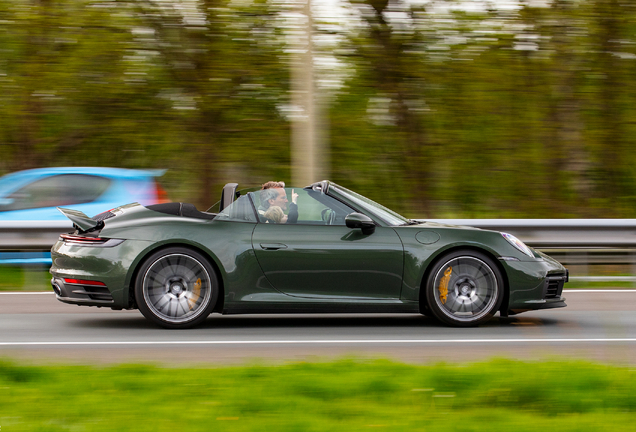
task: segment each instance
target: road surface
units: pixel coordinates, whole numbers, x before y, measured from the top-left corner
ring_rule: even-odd
[[[387,358],[411,363],[452,362],[472,362],[497,357],[530,360],[573,358],[620,364],[636,364],[636,290],[578,291],[565,291],[568,308],[531,312],[508,318],[497,318],[477,328],[450,328],[439,325],[433,319],[414,314],[278,315],[239,315],[229,316],[211,315],[203,325],[191,330],[167,330],[156,327],[136,311],[117,311],[68,305],[58,302],[52,293],[0,293],[0,356],[38,363],[63,363],[97,364],[128,362],[156,363],[165,366],[181,366],[195,364],[241,364],[257,362],[269,364],[308,360],[329,360],[345,356],[364,358]]]

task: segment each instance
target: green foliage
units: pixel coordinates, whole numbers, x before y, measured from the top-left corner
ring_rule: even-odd
[[[394,430],[475,431],[491,430],[493,425],[523,431],[537,431],[547,427],[555,431],[631,430],[636,419],[636,375],[628,368],[569,361],[529,363],[500,359],[478,364],[413,366],[381,360],[371,361],[345,359],[328,363],[294,363],[282,366],[210,367],[166,368],[141,365],[124,365],[102,368],[73,365],[43,366],[21,366],[9,361],[0,362],[0,389],[3,399],[0,409],[0,424],[10,430],[208,430],[212,429],[301,431],[352,430],[379,428]]]
[[[468,11],[452,0],[426,3],[353,0],[346,6],[355,18],[341,16],[317,22],[317,59],[335,59],[333,70],[323,66],[317,80],[337,79],[344,84],[333,91],[321,91],[321,100],[329,101],[327,116],[331,178],[412,217],[634,217],[636,205],[636,152],[632,152],[636,133],[636,85],[633,74],[636,51],[636,4],[632,1],[605,0],[521,2],[519,9]],[[170,169],[163,180],[173,200],[196,202],[202,209],[217,201],[221,185],[230,180],[252,185],[271,179],[289,179],[290,171],[290,59],[286,39],[294,35],[289,5],[283,2],[214,0],[186,2],[71,0],[0,0],[0,173],[41,166],[90,165]]]
[[[208,2],[192,9],[180,8],[175,4],[138,0],[112,2],[0,0],[0,172],[50,165],[88,165],[170,169],[165,179],[168,189],[181,200],[198,201],[202,208],[213,203],[222,184],[230,174],[241,182],[252,181],[252,170],[272,166],[267,175],[288,171],[288,152],[281,158],[265,145],[253,147],[260,142],[287,143],[288,125],[275,108],[287,99],[288,74],[280,42],[275,41],[274,11],[262,4],[234,5],[230,1]]]
[[[635,185],[633,142],[634,96],[633,70],[636,15],[635,4],[604,0],[576,2],[558,0],[539,8],[527,3],[518,10],[485,10],[481,12],[443,12],[436,2],[430,9],[358,0],[366,28],[348,39],[348,60],[355,71],[332,110],[333,161],[347,160],[334,170],[335,178],[344,182],[353,179],[355,186],[410,216],[463,217],[634,217],[633,189]],[[387,23],[384,11],[405,12],[406,16]],[[366,151],[376,160],[366,170],[360,155]],[[388,197],[381,186],[388,186],[399,193]],[[351,164],[349,154],[361,159]],[[373,106],[381,98],[381,107]]]

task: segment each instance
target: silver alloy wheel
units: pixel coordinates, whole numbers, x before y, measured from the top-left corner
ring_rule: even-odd
[[[162,256],[152,263],[144,274],[142,281],[142,288],[144,300],[151,313],[158,318],[167,322],[177,324],[193,320],[204,312],[209,304],[212,292],[214,288],[209,274],[204,265],[194,257],[184,254],[174,253]]]
[[[493,269],[486,263],[480,259],[472,256],[458,256],[449,260],[442,265],[435,276],[433,288],[436,305],[443,314],[455,321],[470,323],[474,322],[493,312],[498,300],[500,287]]]

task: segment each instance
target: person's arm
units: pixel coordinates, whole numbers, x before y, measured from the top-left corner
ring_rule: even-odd
[[[290,203],[289,208],[288,218],[286,223],[289,224],[296,224],[299,216],[298,211],[297,198],[298,200],[298,194],[294,192],[294,189],[292,189],[291,194],[292,198],[292,202]]]
[[[288,215],[287,224],[296,224],[299,216],[298,209],[298,205],[292,202],[289,206],[289,211]]]

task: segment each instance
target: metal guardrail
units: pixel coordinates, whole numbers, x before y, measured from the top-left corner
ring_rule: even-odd
[[[73,230],[72,222],[66,220],[60,221],[0,221],[0,265],[7,265],[50,266],[51,260],[49,251],[58,238],[61,233],[69,232]]]
[[[636,219],[435,219],[429,221],[452,225],[468,226],[511,233],[529,245],[546,252],[568,266],[576,266],[579,271],[571,272],[571,280],[604,281],[636,281],[636,223]],[[71,221],[0,221],[0,264],[47,264],[42,261],[42,256],[30,252],[47,252],[57,240],[58,235],[73,230]],[[628,269],[629,276],[590,276],[591,272],[589,267],[594,265],[621,266]]]
[[[636,248],[636,219],[434,219],[428,221],[454,225],[471,226],[484,229],[507,232],[513,234],[529,245],[540,249],[545,248]],[[0,251],[17,250],[49,250],[61,233],[68,232],[73,229],[70,221],[0,221]]]
[[[545,248],[570,248],[583,247],[587,248],[636,247],[636,219],[438,219],[433,221],[447,224],[471,226],[486,229],[511,233],[529,245],[540,249]]]
[[[66,219],[62,221],[0,221],[0,251],[43,251],[50,250],[53,245],[57,240],[61,233],[69,232],[73,230],[72,223]]]

